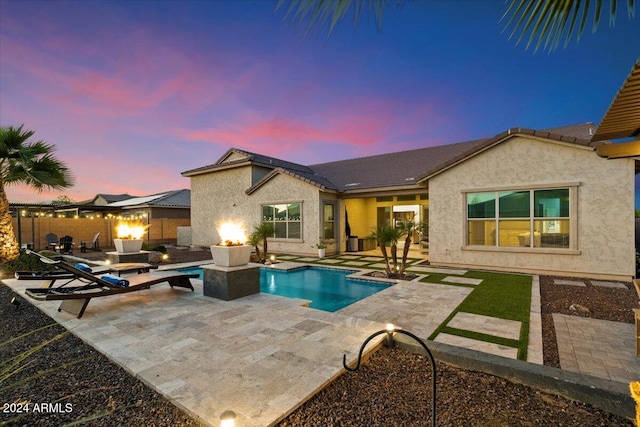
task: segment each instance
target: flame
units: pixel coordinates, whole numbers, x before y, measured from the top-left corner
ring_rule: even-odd
[[[119,222],[116,226],[116,232],[117,238],[122,239],[141,239],[147,231],[150,225],[145,225],[141,223],[137,222],[131,223],[123,222]]]
[[[226,221],[222,223],[216,228],[221,239],[220,245],[224,246],[243,245],[247,240],[247,236],[245,231],[245,227],[243,223],[238,221]]]

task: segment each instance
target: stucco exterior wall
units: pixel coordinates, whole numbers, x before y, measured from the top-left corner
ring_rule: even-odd
[[[593,151],[562,144],[518,136],[510,139],[430,179],[430,259],[432,264],[474,267],[502,270],[623,279],[630,279],[635,272],[634,225],[634,161],[630,159],[606,160],[598,157]],[[577,210],[576,221],[577,237],[577,250],[570,253],[528,250],[505,251],[475,250],[465,247],[466,219],[463,191],[500,188],[527,189],[533,185],[560,184],[578,182],[577,199],[572,206]]]
[[[302,202],[302,239],[298,241],[279,239],[268,239],[269,252],[303,254],[317,254],[317,250],[311,247],[317,243],[320,232],[320,192],[318,188],[292,177],[280,174],[274,177],[250,195],[244,193],[251,185],[251,166],[245,166],[191,177],[191,213],[192,244],[206,246],[219,243],[220,239],[215,226],[220,221],[230,219],[244,220],[249,234],[262,219],[261,204],[268,204]]]

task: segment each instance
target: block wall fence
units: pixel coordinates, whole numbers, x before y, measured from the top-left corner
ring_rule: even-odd
[[[118,220],[107,218],[82,218],[22,217],[18,227],[18,219],[13,217],[13,225],[17,240],[23,244],[32,243],[35,250],[41,250],[46,246],[45,236],[50,233],[56,234],[59,238],[65,235],[70,235],[73,239],[75,248],[79,249],[81,241],[92,241],[96,233],[100,232],[99,243],[101,248],[113,247],[113,240],[116,236],[116,227]],[[149,227],[144,240],[151,244],[175,244],[177,240],[177,227],[190,226],[190,219],[157,218],[148,221]]]

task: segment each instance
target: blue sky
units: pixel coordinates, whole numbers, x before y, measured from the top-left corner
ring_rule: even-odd
[[[10,201],[46,201],[63,194],[80,201],[99,193],[143,195],[190,186],[179,172],[213,163],[232,146],[300,163],[310,164],[489,137],[512,127],[545,128],[587,122],[598,123],[640,54],[640,20],[627,20],[626,6],[620,8],[614,29],[603,19],[596,34],[586,30],[581,40],[551,53],[524,49],[502,32],[503,2],[437,1],[410,3],[399,9],[393,3],[385,12],[382,30],[364,16],[355,30],[350,21],[343,21],[329,38],[323,30],[306,38],[293,25],[282,22],[283,13],[275,10],[276,1],[160,1],[140,0],[122,1],[0,0],[0,125],[23,125],[37,132],[35,136],[57,146],[57,156],[68,164],[76,176],[76,186],[63,192],[36,193],[21,187],[8,187]]]

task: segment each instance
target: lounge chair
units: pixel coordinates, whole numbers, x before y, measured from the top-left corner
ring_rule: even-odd
[[[64,310],[81,318],[91,298],[127,293],[149,288],[153,284],[168,282],[171,287],[179,287],[194,290],[189,279],[200,276],[196,273],[182,273],[175,271],[167,271],[136,274],[123,278],[109,275],[97,276],[88,271],[83,271],[64,261],[53,260],[40,254],[27,250],[27,253],[37,256],[46,264],[54,266],[56,270],[49,272],[32,272],[32,277],[25,272],[15,276],[20,280],[36,280],[43,279],[49,281],[49,286],[38,288],[29,288],[25,290],[26,295],[34,299],[47,301],[56,300],[62,301],[58,311]],[[64,282],[55,287],[55,282]]]
[[[81,246],[80,244],[81,252],[85,253],[87,250],[100,251],[99,244],[99,240],[100,232],[98,232],[94,237],[92,241],[81,241]]]

